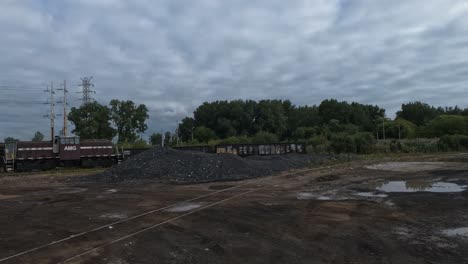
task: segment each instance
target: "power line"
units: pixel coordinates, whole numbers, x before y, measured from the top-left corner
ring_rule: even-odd
[[[4,85],[0,85],[0,91],[4,90],[7,91],[22,91],[26,90],[33,91],[42,91],[43,89],[44,88],[36,87],[22,86]]]
[[[5,104],[9,103],[18,104],[43,104],[43,102],[42,101],[38,101],[30,100],[31,101],[25,100],[0,100],[0,103]]]

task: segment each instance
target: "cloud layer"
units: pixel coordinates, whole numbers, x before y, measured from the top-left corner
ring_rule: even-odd
[[[328,97],[383,106],[391,117],[403,102],[422,100],[435,105],[457,105],[468,108],[468,3],[464,0],[398,0],[392,1],[360,0],[260,0],[256,1],[240,0],[219,1],[205,0],[192,1],[186,0],[67,0],[61,1],[5,0],[0,2],[0,29],[3,33],[0,49],[0,138],[12,135],[28,140],[37,129],[48,134],[48,121],[41,116],[47,112],[47,106],[37,102],[45,101],[46,95],[40,91],[50,81],[68,80],[74,105],[79,105],[77,84],[83,76],[94,76],[96,99],[104,104],[113,98],[128,99],[145,104],[150,108],[149,133],[161,130],[172,130],[180,119],[189,114],[202,102],[223,99],[259,99],[268,98],[289,99],[296,104],[317,104]]]

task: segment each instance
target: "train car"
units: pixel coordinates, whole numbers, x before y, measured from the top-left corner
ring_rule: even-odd
[[[80,154],[81,166],[89,168],[92,167],[107,167],[111,166],[116,163],[116,159],[118,162],[119,155],[114,153],[114,148],[112,143],[108,140],[96,139],[98,140],[83,140],[80,145]]]
[[[271,155],[280,155],[292,153],[306,154],[306,143],[274,143],[272,144],[221,144],[215,146],[215,153],[228,153],[237,155],[242,156],[247,156],[258,155],[262,156]]]
[[[45,142],[20,141],[16,142],[10,142],[6,143],[6,161],[8,166],[8,170],[24,171],[44,169],[50,169],[56,167],[56,163],[59,161],[59,157],[56,157],[53,152],[53,144],[50,142]]]
[[[177,150],[188,151],[202,152],[207,153],[213,153],[215,152],[213,147],[209,145],[198,145],[194,146],[180,146],[172,147]]]
[[[5,168],[5,160],[3,156],[4,150],[5,149],[5,145],[4,143],[0,143],[0,173],[3,172],[4,172]]]
[[[52,169],[58,167],[101,167],[110,166],[121,160],[121,155],[117,152],[115,154],[112,142],[108,140],[86,140],[80,143],[80,138],[75,136],[70,137],[56,136],[52,142],[48,141],[32,142],[34,141],[26,141],[8,142],[4,144],[3,150],[0,154],[2,157],[4,170],[9,171],[26,171]]]

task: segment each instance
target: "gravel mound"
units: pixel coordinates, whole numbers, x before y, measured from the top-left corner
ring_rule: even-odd
[[[97,177],[96,179],[103,180],[107,182],[115,182],[139,180],[154,180],[184,184],[189,183],[200,183],[218,181],[223,181],[240,180],[269,175],[273,173],[292,169],[305,167],[313,163],[315,158],[309,155],[300,154],[296,154],[272,156],[253,156],[245,158],[230,154],[213,154],[198,152],[181,151],[167,148],[156,147],[132,157],[124,162],[113,167]]]
[[[141,179],[154,179],[178,183],[193,183],[214,181],[212,179],[221,180],[239,180],[253,177],[257,175],[265,175],[267,172],[257,167],[252,163],[237,156],[228,154],[221,155],[198,152],[179,151],[172,149],[157,147],[134,156],[122,163],[115,166],[102,174],[107,181],[114,182]]]

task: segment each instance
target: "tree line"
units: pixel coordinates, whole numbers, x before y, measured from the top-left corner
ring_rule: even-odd
[[[230,143],[267,143],[301,141],[305,142],[317,152],[344,152],[367,153],[373,152],[377,141],[382,142],[390,140],[409,140],[419,138],[438,138],[438,148],[446,150],[457,150],[468,147],[468,110],[457,107],[435,107],[422,102],[412,102],[403,104],[393,119],[387,117],[384,108],[374,105],[328,99],[317,105],[296,106],[288,100],[239,100],[206,102],[195,109],[192,116],[183,118],[174,132],[153,133],[149,138],[149,144],[167,146]],[[147,130],[148,108],[143,104],[136,104],[132,101],[111,100],[107,106],[96,102],[72,108],[68,117],[75,127],[72,132],[84,139],[117,139],[118,144],[144,148],[148,143],[140,135]],[[37,131],[32,140],[41,141],[45,137]],[[394,144],[388,148],[404,150],[404,146]]]
[[[259,133],[272,133],[279,141],[290,140],[308,139],[315,135],[329,135],[333,133],[344,132],[351,134],[358,132],[365,132],[372,133],[377,139],[390,138],[438,137],[449,134],[467,134],[466,118],[468,110],[455,107],[436,108],[421,102],[412,102],[402,105],[401,110],[397,112],[395,119],[386,118],[385,109],[376,106],[330,99],[322,101],[318,106],[295,106],[288,100],[262,100],[257,102],[251,100],[219,101],[201,104],[194,112],[192,117],[184,117],[177,130],[181,140],[185,142],[196,141],[205,143],[211,140],[233,137],[252,137]]]
[[[388,118],[384,109],[376,105],[362,104],[355,102],[340,101],[333,99],[323,100],[319,105],[306,106],[296,106],[288,100],[242,100],[205,102],[194,111],[193,116],[184,118],[179,125],[176,131],[179,141],[188,145],[213,143],[260,143],[298,141],[304,141],[317,148],[325,148],[337,152],[345,152],[368,153],[377,140],[428,138],[437,138],[455,136],[468,135],[468,109],[462,109],[458,107],[434,107],[422,102],[412,102],[403,104],[394,119]]]

